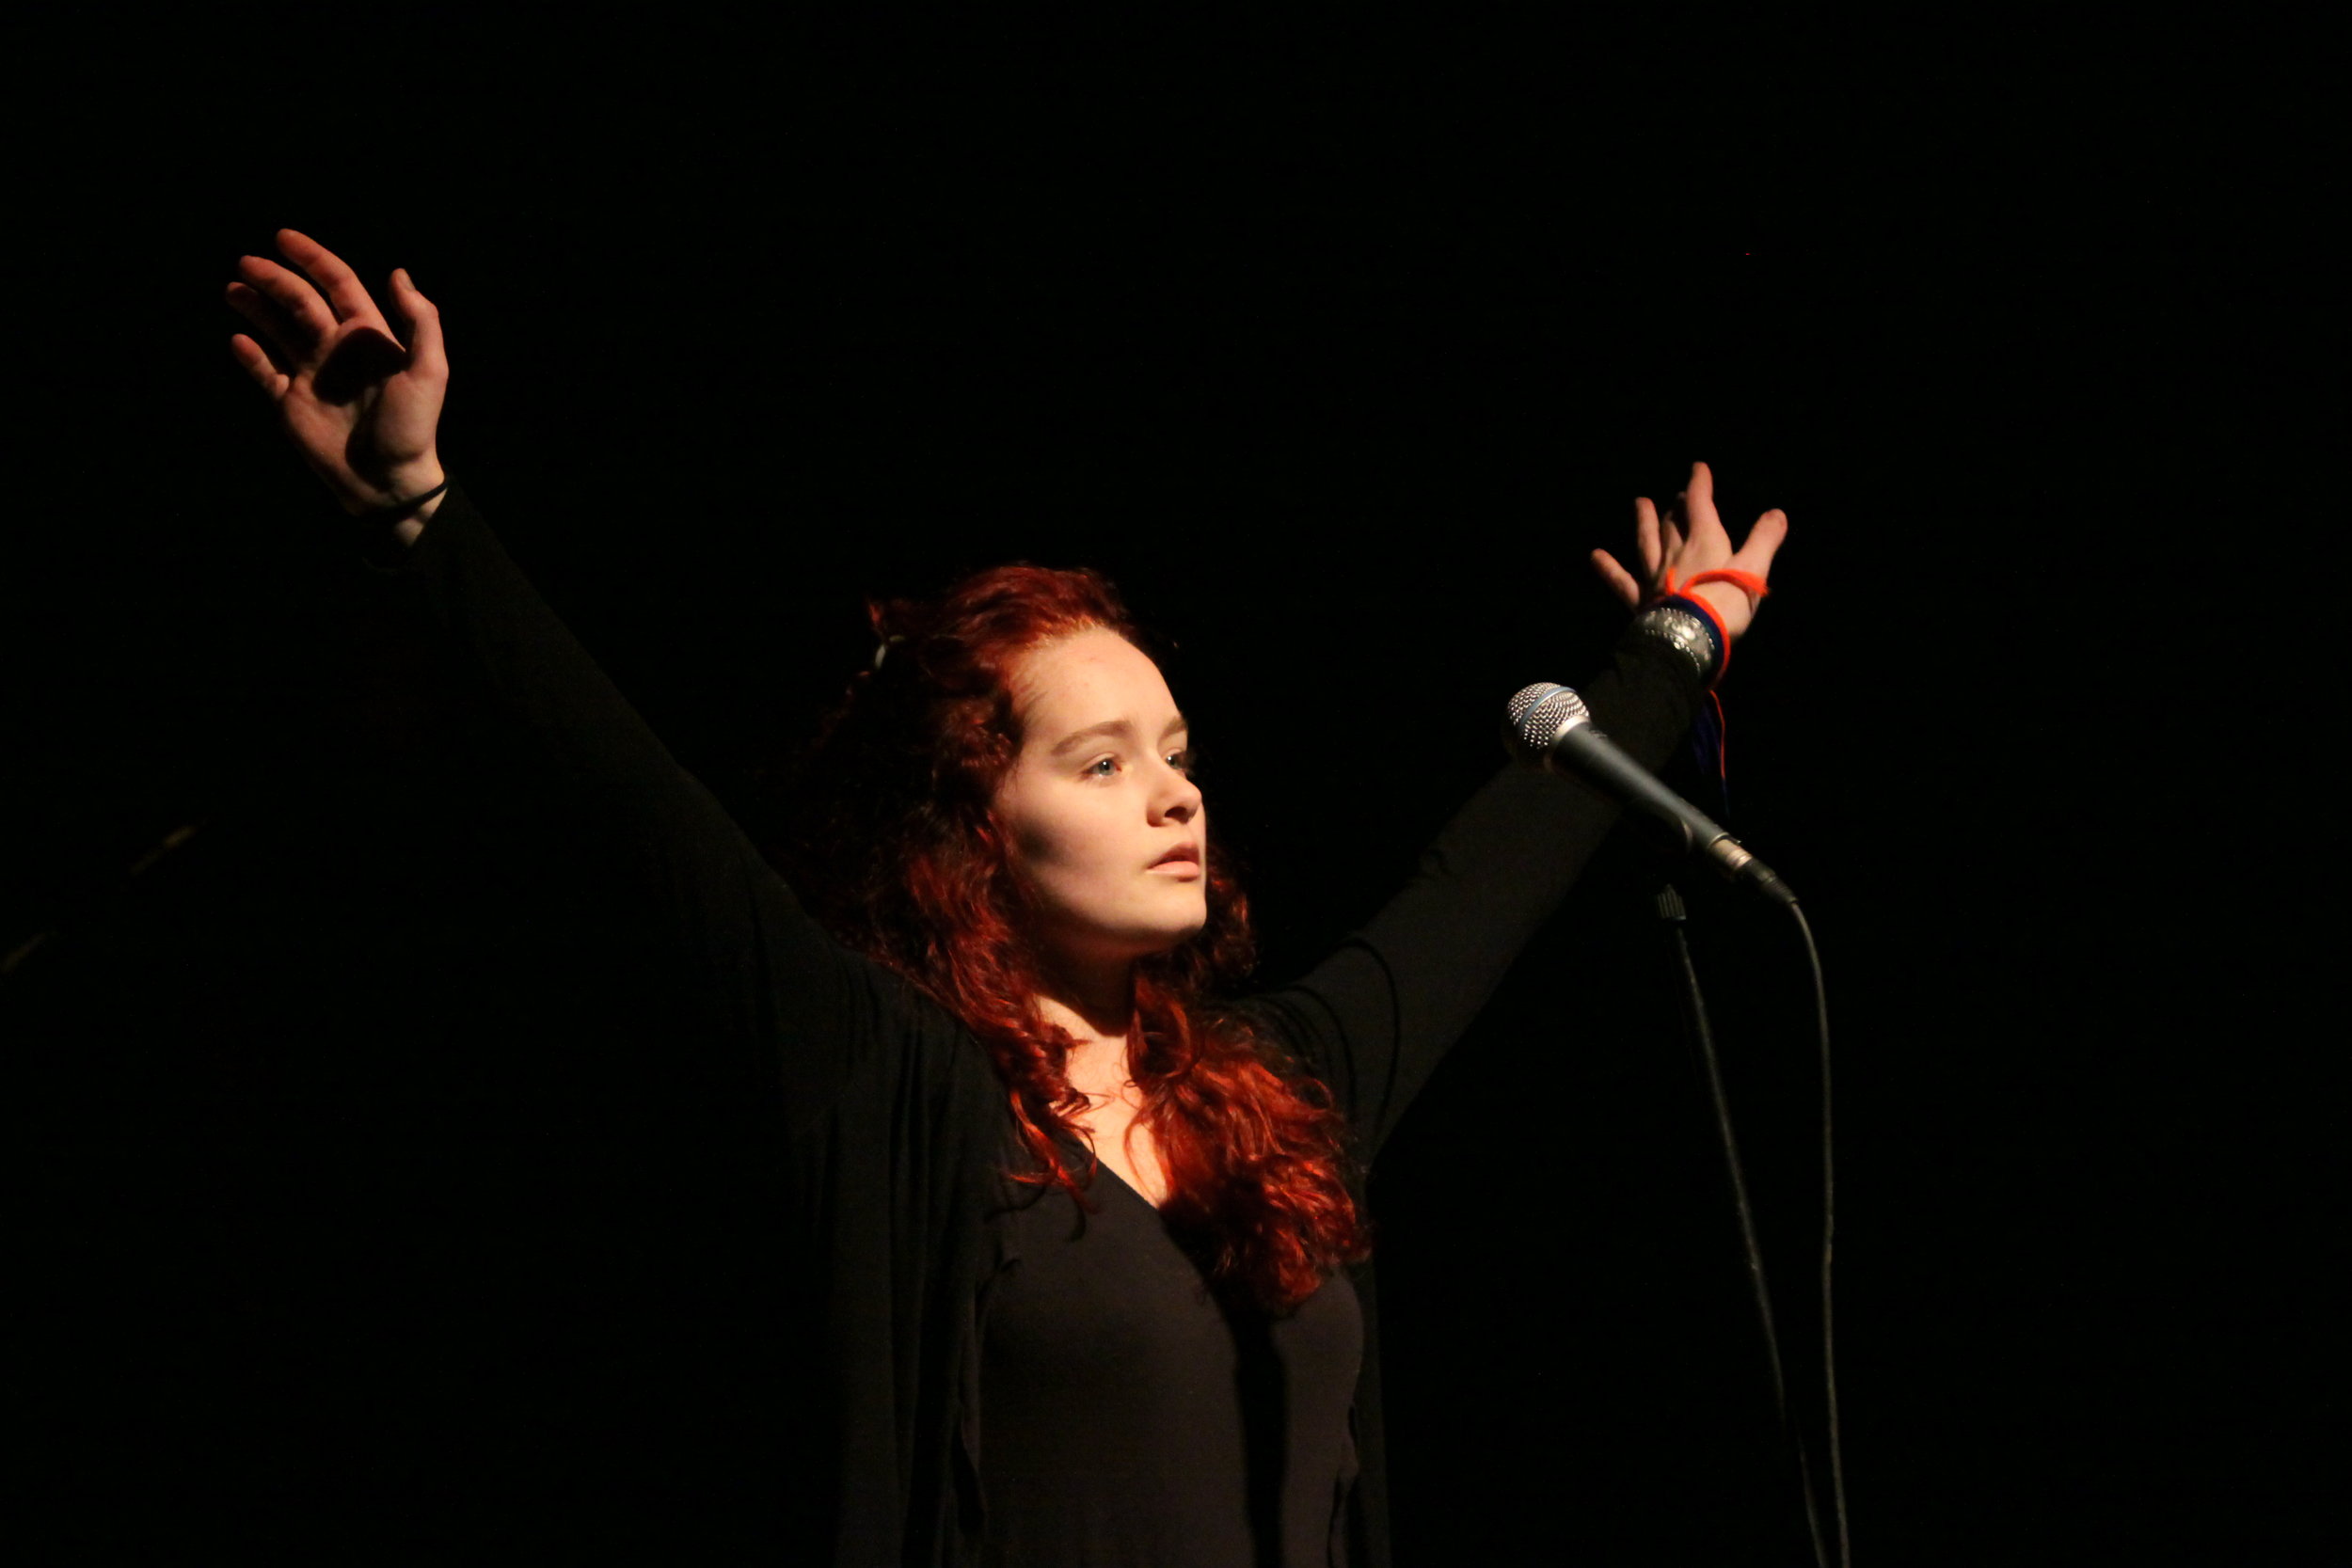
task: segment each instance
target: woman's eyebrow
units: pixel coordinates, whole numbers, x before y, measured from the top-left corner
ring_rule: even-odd
[[[1075,749],[1087,741],[1098,737],[1131,736],[1135,733],[1133,724],[1127,720],[1115,720],[1086,727],[1072,733],[1055,745],[1048,754],[1056,757]],[[1161,740],[1190,728],[1188,721],[1179,713],[1162,730]]]

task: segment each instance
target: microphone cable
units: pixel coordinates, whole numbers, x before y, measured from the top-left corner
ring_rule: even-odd
[[[1676,886],[1664,883],[1654,899],[1657,914],[1671,929],[1681,976],[1685,1018],[1703,1063],[1723,1148],[1750,1281],[1763,1336],[1776,1413],[1794,1453],[1816,1568],[1829,1568],[1808,1446],[1789,1409],[1784,1370],[1764,1261],[1711,1030],[1686,934],[1688,912]],[[1851,1568],[1851,1540],[1842,1463],[1842,1438],[1836,1374],[1832,1306],[1835,1220],[1835,1173],[1829,1041],[1825,984],[1817,945],[1801,908],[1792,900],[1788,903],[1803,936],[1813,977],[1819,1040],[1822,1130],[1822,1230],[1820,1272],[1826,1425],[1839,1568]]]
[[[1830,1036],[1823,970],[1814,936],[1800,906],[1793,899],[1788,905],[1804,940],[1813,980],[1818,1034],[1822,1145],[1822,1225],[1820,1257],[1821,1322],[1826,1427],[1840,1568],[1851,1568],[1850,1532],[1842,1459],[1842,1442],[1834,1346],[1832,1285],[1835,1228],[1835,1175]]]

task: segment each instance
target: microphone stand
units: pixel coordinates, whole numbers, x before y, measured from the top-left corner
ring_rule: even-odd
[[[1807,1447],[1790,1414],[1771,1296],[1743,1171],[1704,1001],[1686,936],[1687,911],[1677,887],[1666,881],[1655,896],[1656,913],[1671,933],[1683,983],[1680,993],[1684,1022],[1704,1064],[1729,1180],[1749,1276],[1761,1327],[1776,1411],[1783,1431],[1793,1449],[1817,1568],[1827,1568],[1828,1557],[1818,1511]]]

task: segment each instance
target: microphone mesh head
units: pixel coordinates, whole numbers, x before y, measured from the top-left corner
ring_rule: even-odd
[[[1551,683],[1536,683],[1517,692],[1508,704],[1508,725],[1521,746],[1536,756],[1548,752],[1571,727],[1590,721],[1589,711],[1581,697],[1569,688]]]

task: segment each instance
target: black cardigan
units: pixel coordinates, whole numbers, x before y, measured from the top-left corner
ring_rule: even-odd
[[[809,1354],[794,1358],[795,1431],[805,1450],[780,1479],[800,1562],[963,1564],[977,1556],[981,1500],[976,1449],[980,1338],[975,1304],[1002,1242],[983,1212],[1011,1147],[1007,1101],[987,1053],[952,1019],[898,978],[830,940],[713,797],[673,758],[513,564],[461,488],[453,485],[415,545],[399,559],[390,587],[438,628],[543,759],[596,806],[606,837],[676,959],[687,965],[707,1035],[754,1059],[780,1117],[791,1196],[774,1243],[808,1262],[800,1283]],[[1597,792],[1524,767],[1505,767],[1440,832],[1405,889],[1306,977],[1246,1003],[1330,1089],[1368,1165],[1430,1074],[1583,866],[1617,815]],[[1702,690],[1683,655],[1629,630],[1605,671],[1581,689],[1598,724],[1645,765],[1659,766],[1692,721]],[[1349,1503],[1349,1560],[1364,1568],[1389,1565],[1375,1291],[1370,1264],[1350,1271],[1364,1310],[1365,1351],[1355,1412],[1360,1474]]]

